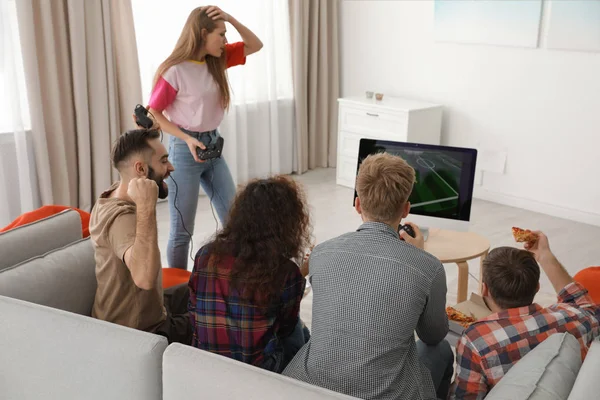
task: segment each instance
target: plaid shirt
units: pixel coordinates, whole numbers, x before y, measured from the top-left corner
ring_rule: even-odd
[[[304,294],[305,280],[294,262],[285,259],[283,267],[289,269],[282,287],[282,291],[277,302],[266,309],[242,298],[239,292],[231,286],[230,273],[235,261],[234,257],[223,257],[215,269],[210,261],[211,255],[206,245],[197,254],[192,274],[189,282],[190,294],[189,308],[190,314],[190,322],[193,328],[192,346],[243,362],[268,369],[278,369],[278,353],[282,352],[280,340],[292,333],[299,319],[300,303]]]
[[[600,306],[594,305],[585,288],[578,283],[574,282],[564,287],[558,295],[558,303],[546,308],[533,304],[529,306],[505,310],[491,315],[473,324],[464,332],[456,349],[457,372],[452,399],[483,399],[492,388],[508,371],[521,358],[552,334],[560,332],[568,332],[580,341],[583,360],[589,347],[600,332],[599,328]]]

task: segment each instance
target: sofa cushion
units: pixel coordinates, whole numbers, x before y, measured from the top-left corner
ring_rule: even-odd
[[[168,343],[164,337],[124,327],[95,319],[18,300],[0,296],[0,314],[2,319],[0,325],[0,399],[5,400],[52,400],[75,399],[98,400],[162,400],[161,366],[163,353]]]
[[[581,366],[581,351],[579,343],[575,337],[568,333],[558,333],[550,336],[516,363],[500,381],[489,393],[485,400],[566,400],[569,395]]]
[[[584,362],[580,370],[570,394],[567,400],[587,400],[600,397],[600,341],[594,341],[587,354]]]
[[[0,272],[0,295],[27,301],[84,315],[91,315],[97,284],[95,273],[95,263],[93,246],[90,238],[86,238],[36,258],[31,259]]]
[[[355,398],[305,383],[218,355],[191,347],[175,343],[170,345],[164,353],[163,362],[163,400],[178,400],[189,398],[191,394],[198,394],[202,399],[221,400],[279,400],[285,398],[286,400],[355,399]]]
[[[0,234],[0,267],[0,271],[26,260],[46,253],[54,249],[63,247],[82,238],[81,222],[81,218],[78,212],[73,210],[67,210],[62,212],[26,225],[20,226]]]

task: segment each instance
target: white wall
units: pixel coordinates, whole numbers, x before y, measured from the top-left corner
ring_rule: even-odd
[[[507,161],[505,174],[484,173],[482,186],[476,188],[476,195],[481,198],[594,224],[600,226],[600,53],[548,50],[543,47],[545,26],[543,22],[540,47],[533,49],[494,46],[438,43],[434,41],[434,1],[350,1],[342,0],[340,21],[342,96],[361,94],[366,90],[380,91],[387,95],[402,96],[437,102],[445,106],[442,139],[443,144],[506,151]],[[544,5],[543,21],[547,18],[548,4]]]

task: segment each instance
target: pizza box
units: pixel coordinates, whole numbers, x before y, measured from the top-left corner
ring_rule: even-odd
[[[453,308],[469,316],[473,316],[477,319],[485,318],[493,312],[487,307],[483,298],[483,297],[475,293],[471,293],[470,298],[466,301],[456,304]],[[449,327],[451,331],[461,336],[465,328],[458,323],[451,320],[449,320]]]

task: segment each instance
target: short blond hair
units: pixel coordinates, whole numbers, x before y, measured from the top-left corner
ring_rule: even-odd
[[[411,193],[415,182],[415,170],[401,157],[385,153],[381,153],[367,156],[361,164],[356,181],[356,189],[363,214],[370,219],[380,222],[390,222],[400,217]]]

